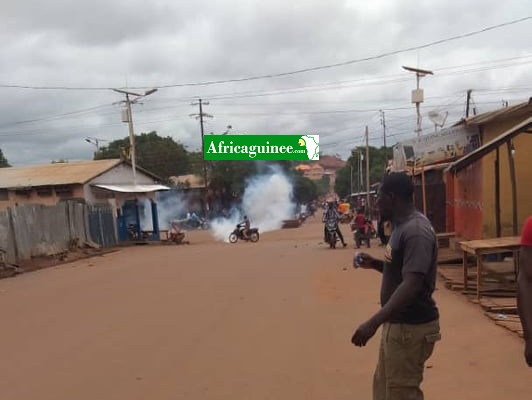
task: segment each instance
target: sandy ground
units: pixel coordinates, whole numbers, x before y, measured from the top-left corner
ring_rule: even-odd
[[[228,244],[216,242],[205,232],[193,232],[187,235],[192,244],[183,246],[137,246],[102,256],[73,262],[0,281],[0,375],[2,400],[210,399],[370,399],[372,376],[377,355],[378,334],[364,349],[353,347],[349,342],[354,328],[378,308],[379,275],[375,272],[351,269],[353,248],[330,250],[321,243],[322,225],[317,221],[308,221],[302,228],[265,233],[259,243]],[[427,399],[530,399],[532,395],[532,370],[525,367],[522,357],[522,339],[484,318],[478,306],[439,286],[436,296],[441,310],[443,338],[427,366],[424,387]]]

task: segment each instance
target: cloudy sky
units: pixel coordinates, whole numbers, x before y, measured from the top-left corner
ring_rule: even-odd
[[[192,150],[201,148],[199,122],[189,115],[199,110],[190,104],[201,98],[210,103],[203,110],[213,116],[206,121],[205,132],[222,133],[230,124],[234,133],[320,134],[321,152],[347,157],[353,147],[363,144],[364,126],[369,127],[371,145],[383,145],[382,109],[384,113],[388,145],[413,137],[417,117],[409,94],[415,86],[415,75],[400,68],[404,65],[431,70],[435,73],[420,80],[426,96],[422,108],[424,134],[435,130],[427,112],[449,113],[446,125],[464,116],[466,91],[472,89],[472,105],[479,113],[526,100],[532,96],[532,42],[532,2],[528,0],[370,0],[268,0],[90,0],[4,0],[0,17],[0,148],[13,166],[48,162],[55,159],[90,160],[96,147],[84,140],[95,137],[101,145],[127,136],[129,128],[120,119],[122,96],[110,88],[127,88],[138,93],[154,87],[160,89],[133,107],[135,133],[157,131],[160,136],[171,136]],[[500,25],[504,26],[476,33]]]

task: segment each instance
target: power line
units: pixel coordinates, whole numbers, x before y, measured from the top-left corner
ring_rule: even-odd
[[[349,60],[343,62],[313,67],[275,74],[270,74],[241,78],[223,80],[189,83],[157,86],[160,88],[165,88],[191,86],[200,86],[247,81],[280,77],[321,70],[343,66],[374,60],[406,52],[423,49],[444,43],[473,36],[503,27],[512,25],[532,19],[532,15],[522,18],[491,26],[478,30],[462,34],[416,46],[409,47],[364,58]]]
[[[56,114],[45,117],[19,121],[12,122],[2,125],[0,125],[0,129],[2,129],[16,125],[20,125],[25,124],[39,122],[52,120],[60,118],[67,116],[83,114],[91,112],[106,107],[110,106],[112,104],[104,104],[91,107],[73,111],[59,114]]]
[[[316,85],[304,86],[296,88],[262,92],[250,91],[232,93],[224,95],[214,95],[209,97],[219,101],[228,100],[236,98],[256,97],[299,93],[309,91],[316,91],[338,89],[357,87],[359,85],[350,85],[342,87],[333,85],[341,85],[345,83],[359,82],[364,85],[393,83],[407,81],[407,78],[397,79],[391,79],[400,75],[391,75],[379,77],[372,79],[361,79],[331,82]],[[57,119],[66,116],[84,114],[107,106],[110,104],[106,104],[88,108],[50,116],[28,120],[12,122],[0,126],[0,130],[14,125],[44,121]],[[437,76],[459,74],[463,73],[483,71],[491,69],[502,68],[530,63],[532,60],[525,63],[497,66],[478,68],[480,69],[456,71],[448,73],[440,74]],[[510,87],[491,90],[483,89],[475,89],[476,92],[494,93],[507,91],[520,92],[531,90],[531,87],[513,88]],[[487,61],[485,63],[490,63],[520,59],[532,57],[532,55],[525,55],[516,57]],[[482,64],[482,63],[473,63],[460,66],[441,67],[438,71],[460,68],[464,66],[470,66]],[[166,106],[137,111],[140,113],[151,111],[169,109],[176,107],[174,106]],[[249,106],[280,105],[284,103],[263,103],[261,104],[254,103],[239,104]],[[163,101],[189,101],[190,97],[181,99],[163,99]],[[430,99],[450,97],[448,96],[432,96]],[[379,82],[377,79],[386,79],[389,78],[392,80]],[[238,103],[227,104],[233,106],[239,105]],[[286,103],[286,105],[294,105],[298,103]],[[109,115],[112,113],[100,114],[100,116]],[[316,104],[322,104],[326,102],[317,102]],[[299,103],[302,104],[309,105],[309,103]],[[322,87],[324,86],[334,86],[332,87]]]
[[[474,31],[445,38],[416,46],[407,47],[402,49],[391,51],[368,57],[349,60],[337,63],[322,65],[285,72],[268,74],[239,78],[198,82],[169,84],[167,85],[156,85],[132,87],[128,89],[165,88],[204,86],[268,79],[287,76],[339,67],[383,58],[411,51],[419,50],[441,44],[473,36],[493,30],[512,25],[532,19],[532,15],[522,18],[490,26]],[[29,89],[36,90],[76,90],[80,91],[84,90],[101,91],[111,90],[111,87],[88,87],[76,86],[72,87],[64,86],[38,86],[15,84],[0,84],[0,87],[7,88]]]

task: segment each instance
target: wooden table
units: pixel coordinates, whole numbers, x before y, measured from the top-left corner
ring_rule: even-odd
[[[477,299],[480,299],[481,295],[482,274],[483,266],[483,256],[490,254],[495,254],[507,252],[513,252],[515,270],[518,271],[518,256],[520,245],[520,236],[513,236],[509,237],[502,237],[498,238],[458,242],[463,252],[463,263],[464,289],[467,293],[468,279],[468,257],[472,255],[476,258],[477,272]]]
[[[440,232],[442,233],[437,233],[436,235],[438,246],[438,248],[444,247],[449,247],[449,243],[450,239],[455,237],[456,236],[455,232]],[[444,241],[445,242],[448,244],[445,246],[443,245]]]

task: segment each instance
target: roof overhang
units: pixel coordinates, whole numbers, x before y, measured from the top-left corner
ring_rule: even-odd
[[[446,170],[449,166],[452,163],[448,162],[433,164],[425,165],[419,165],[413,166],[409,168],[405,171],[408,175],[412,175],[416,176],[430,171],[439,170]]]
[[[115,192],[126,193],[145,193],[161,191],[170,190],[170,188],[166,186],[158,184],[139,184],[135,185],[131,184],[94,184],[90,186],[92,186],[111,191]]]
[[[448,171],[455,173],[463,169],[482,158],[487,154],[499,147],[521,133],[532,133],[532,117],[529,118],[514,126],[489,142],[485,144],[458,160],[450,164],[448,168],[444,171]]]

